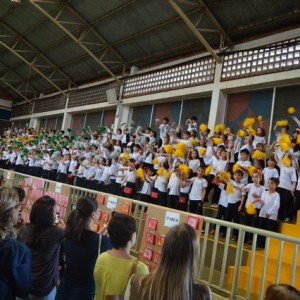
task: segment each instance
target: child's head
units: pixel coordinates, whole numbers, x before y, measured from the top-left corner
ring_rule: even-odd
[[[250,153],[248,149],[242,149],[240,152],[240,156],[242,161],[250,160],[249,159]]]
[[[275,190],[279,184],[279,179],[274,177],[271,177],[268,182],[268,187],[269,191],[275,191]]]
[[[265,163],[263,159],[257,159],[255,162],[255,167],[259,170],[263,170],[265,166]]]
[[[235,182],[240,183],[241,179],[242,181],[243,175],[244,175],[242,170],[236,170],[234,173],[233,177]]]
[[[169,122],[169,118],[165,117],[163,119],[163,124],[168,124]]]
[[[275,164],[276,166],[276,162],[274,158],[274,157],[270,157],[267,163],[269,168],[274,168]]]
[[[259,184],[262,180],[262,175],[259,173],[255,172],[254,174],[253,172],[252,180],[254,184]]]
[[[257,136],[261,136],[261,137],[266,135],[265,129],[261,127],[259,127],[258,129],[257,127],[256,134]]]
[[[234,141],[233,140],[229,140],[228,143],[228,148],[231,149],[234,147]]]
[[[294,287],[287,284],[272,284],[267,288],[265,298],[267,300],[300,300],[300,292],[295,288]]]
[[[192,150],[190,155],[190,159],[199,159],[199,155],[197,150]]]
[[[197,176],[202,178],[204,175],[205,171],[205,167],[203,166],[199,166],[197,169]]]
[[[183,139],[185,140],[189,139],[191,135],[189,131],[187,131],[183,133]]]
[[[284,125],[281,129],[281,133],[288,133],[289,129],[289,127],[287,124],[285,127]]]
[[[258,150],[264,152],[265,151],[264,144],[260,143],[257,143],[256,148]]]

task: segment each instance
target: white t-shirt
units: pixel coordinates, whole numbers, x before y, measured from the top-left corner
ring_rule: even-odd
[[[293,167],[287,167],[282,164],[281,164],[280,168],[279,187],[289,190],[293,189],[292,188],[292,182],[297,182],[296,171]]]
[[[191,159],[193,160],[189,160],[188,165],[191,170],[192,168],[192,172],[195,173],[196,173],[197,169],[200,165],[200,160],[198,159]]]
[[[179,196],[179,192],[180,180],[178,176],[174,173],[172,173],[172,174],[169,181],[167,189],[168,187],[169,191],[169,195],[174,195]]]
[[[264,202],[264,203],[260,211],[259,217],[261,217],[265,218],[267,213],[268,214],[270,215],[269,219],[276,220],[277,220],[278,212],[280,205],[280,195],[276,192],[275,192],[271,194],[267,191],[264,191],[262,194],[261,198]]]
[[[242,161],[240,160],[236,163],[239,165],[244,168],[248,168],[251,164],[251,162],[247,160],[246,161]],[[248,176],[249,176],[248,172],[246,172],[242,170],[243,172],[243,177],[241,181],[241,183],[245,184],[244,185],[248,184]]]
[[[245,206],[247,207],[247,205],[251,202],[252,202],[257,199],[252,195],[254,194],[258,195],[260,197],[261,195],[264,191],[265,190],[263,186],[255,187],[254,183],[250,183],[245,186],[245,190],[249,193],[248,194]],[[255,202],[254,204],[255,208],[256,208],[260,209],[262,205],[261,206],[260,202]]]
[[[264,186],[267,190],[268,188],[268,183],[269,179],[273,177],[274,178],[279,178],[278,170],[275,168],[271,169],[268,167],[267,167],[263,169],[264,181]]]
[[[220,196],[218,203],[218,204],[224,206],[222,207],[227,207],[228,205],[228,195],[224,187],[226,186],[223,184],[219,184],[218,187],[219,187],[221,191]]]
[[[252,146],[253,144],[253,149],[256,149],[257,144],[260,143],[264,145],[265,143],[266,145],[266,141],[264,136],[259,136],[255,135],[253,141]]]
[[[167,178],[164,176],[157,176],[156,181],[155,179],[154,187],[158,189],[161,192],[167,192],[167,188],[168,182]]]
[[[190,179],[190,180],[192,184],[191,190],[189,194],[189,198],[191,201],[194,200],[202,200],[203,187],[204,188],[208,187],[207,186],[207,182],[205,178],[202,178],[194,177]]]
[[[231,180],[230,181],[232,185],[233,189],[234,192],[232,194],[228,194],[227,199],[228,199],[228,203],[234,204],[242,200],[242,195],[246,195],[245,194],[244,192],[240,192],[242,191],[240,190],[246,186],[242,183],[236,183],[235,181]]]

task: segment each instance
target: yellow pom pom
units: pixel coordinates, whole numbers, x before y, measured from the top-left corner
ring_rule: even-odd
[[[231,182],[229,182],[226,187],[226,192],[229,194],[233,194],[234,192],[234,190]]]
[[[297,135],[297,139],[296,143],[299,144],[300,144],[300,134]]]
[[[240,129],[239,129],[237,133],[239,137],[245,137],[246,136],[246,132],[244,130]]]
[[[216,176],[218,180],[223,182],[225,183],[231,178],[231,174],[228,172],[224,171],[220,171],[216,173]]]
[[[187,177],[188,177],[190,173],[190,169],[188,165],[184,164],[180,164],[178,168],[180,172],[181,173],[185,175]]]
[[[232,168],[233,173],[235,173],[239,168],[240,170],[240,165],[237,163],[235,163]]]
[[[223,124],[217,124],[215,127],[214,132],[217,133],[222,133],[225,129],[225,125]]]
[[[289,135],[285,133],[284,133],[280,135],[279,143],[285,143],[289,145],[291,144],[291,140]]]
[[[142,179],[146,177],[145,176],[144,172],[142,168],[138,168],[136,172],[137,177],[138,177]]]
[[[208,148],[203,147],[199,149],[199,153],[201,156],[205,156],[207,149]]]
[[[254,205],[253,202],[249,202],[247,206],[246,205],[246,210],[247,214],[252,215],[256,214],[256,210]]]
[[[177,144],[176,145],[176,151],[175,152],[178,150],[184,153],[186,152],[186,144],[182,142],[181,142]]]
[[[288,156],[288,154],[287,154],[283,157],[282,161],[283,165],[287,167],[290,167],[291,166],[291,162]]]
[[[243,127],[251,127],[255,122],[255,118],[245,118],[245,119],[243,123]]]
[[[159,161],[156,156],[153,160],[153,164],[158,165],[159,165]]]
[[[295,107],[289,107],[287,111],[289,114],[294,114],[296,111]]]
[[[210,166],[207,166],[205,170],[205,174],[203,175],[208,176],[209,176],[210,173],[212,169],[212,165],[208,165]]]
[[[284,152],[288,152],[289,148],[289,145],[287,143],[283,142],[279,142],[279,144],[281,148],[282,151]]]
[[[251,164],[248,168],[248,172],[251,177],[253,176],[253,175],[257,170],[257,168],[252,165]]]
[[[123,152],[123,155],[121,156],[123,160],[124,159],[129,160],[130,158],[129,154],[127,152]]]
[[[169,153],[173,153],[174,151],[173,147],[171,146],[173,145],[168,144],[164,146],[164,151],[169,154]]]
[[[168,179],[170,179],[171,176],[173,172],[172,171],[168,171],[170,172],[165,173],[165,177]]]
[[[177,149],[176,151],[175,149],[174,156],[178,158],[183,158],[184,156],[184,152],[180,151],[182,150]]]
[[[222,140],[219,138],[212,138],[212,140],[214,144],[214,145],[218,145],[221,144]]]
[[[191,139],[190,142],[192,146],[193,144],[193,146],[197,144],[198,142],[198,140],[196,139]]]
[[[201,132],[206,132],[208,128],[208,126],[207,125],[202,123],[202,124],[199,125],[199,128]]]
[[[264,159],[266,155],[265,154],[265,153],[259,150],[254,150],[256,151],[252,154],[252,158],[254,159],[258,159],[256,160],[260,159]]]
[[[262,121],[263,120],[263,116],[260,115],[257,117],[258,121]]]
[[[284,127],[282,126],[287,126],[288,125],[288,121],[286,120],[280,120],[276,122],[277,126]]]
[[[159,168],[157,171],[157,175],[160,176],[164,176],[165,171],[163,167]]]
[[[248,129],[252,136],[256,135],[256,130],[252,127],[248,127]]]

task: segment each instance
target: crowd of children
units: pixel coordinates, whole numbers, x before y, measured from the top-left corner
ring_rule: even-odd
[[[300,186],[298,161],[300,156],[300,129],[290,134],[287,120],[277,121],[274,129],[276,137],[272,145],[267,145],[262,117],[258,116],[258,126],[255,118],[246,118],[241,129],[236,132],[222,124],[216,125],[213,132],[204,124],[197,124],[197,117],[186,120],[186,128],[170,126],[168,117],[164,118],[158,128],[159,134],[150,128],[120,128],[115,132],[103,126],[93,130],[89,127],[83,129],[81,135],[73,136],[70,129],[66,132],[47,129],[41,129],[37,132],[31,128],[20,129],[16,128],[7,128],[1,136],[2,152],[0,152],[1,168],[91,189],[124,196],[159,205],[203,215],[203,204],[211,199],[211,206],[218,208],[217,217],[240,224],[240,214],[244,212],[245,225],[276,230],[276,219],[288,222],[294,221],[300,208]],[[245,240],[251,243],[251,235],[247,234]],[[222,228],[220,233],[224,236],[226,228]],[[233,231],[232,239],[236,239],[236,232]],[[294,114],[295,110],[291,107],[288,111]],[[300,122],[292,115],[293,121]]]

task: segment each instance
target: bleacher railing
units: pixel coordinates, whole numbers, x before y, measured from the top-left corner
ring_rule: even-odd
[[[225,299],[264,299],[265,290],[269,284],[278,283],[285,283],[290,284],[300,289],[300,256],[298,250],[300,242],[300,238],[263,230],[203,216],[204,227],[199,229],[201,251],[200,256],[198,277],[200,281],[209,285],[214,293],[222,294]],[[131,215],[137,220],[137,241],[133,249],[133,254],[140,257],[141,251],[140,247],[143,234],[145,227],[145,210],[149,204],[136,200],[132,200]],[[79,197],[84,196],[88,196],[97,197],[98,191],[81,188],[74,186],[68,186],[70,190],[68,197],[68,202],[66,218]],[[22,184],[28,175],[0,169],[0,173],[4,174],[7,186],[14,186]],[[244,245],[245,232],[253,235],[252,241],[252,245]],[[266,238],[264,248],[257,248],[257,241],[260,235]],[[230,238],[233,230],[237,230],[238,234],[237,242],[233,242]],[[43,193],[47,192],[51,183],[55,183],[45,179],[45,184],[43,189]],[[224,238],[219,237],[221,226],[226,227],[226,234]],[[300,225],[288,224],[295,227],[296,231],[300,228]],[[211,228],[215,228],[215,235],[210,234]],[[191,215],[186,212],[180,212],[181,215]],[[155,209],[160,210],[161,206],[156,206]],[[119,198],[125,197],[115,196]]]

